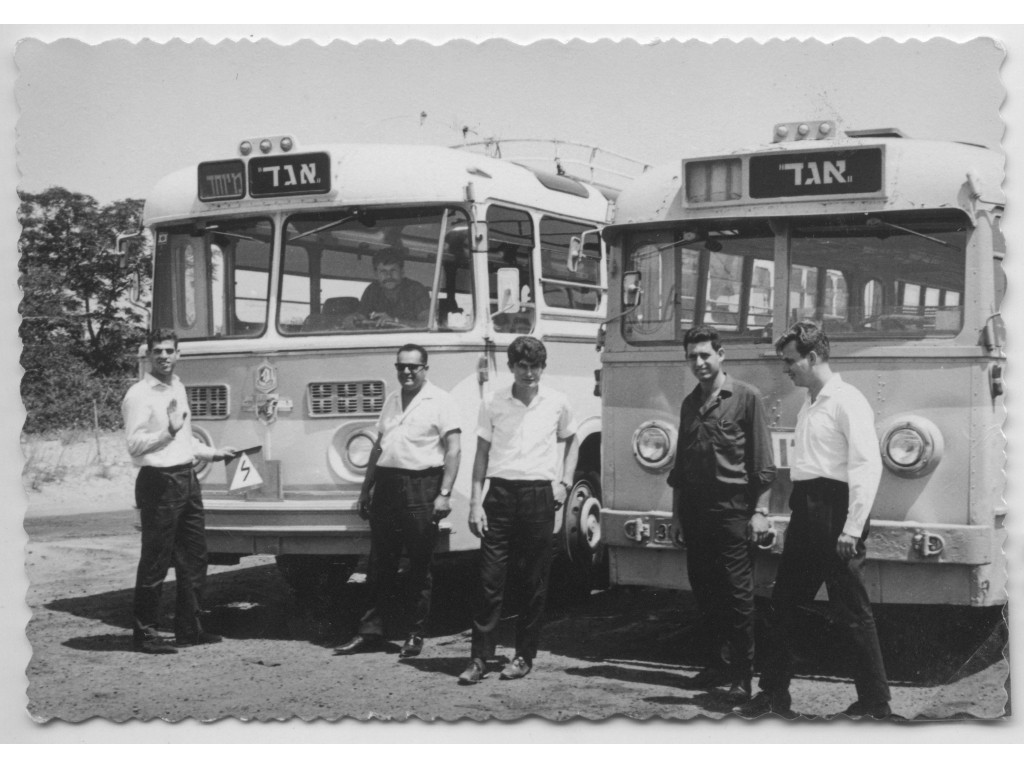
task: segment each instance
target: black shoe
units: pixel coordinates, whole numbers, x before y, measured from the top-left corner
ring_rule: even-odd
[[[695,689],[708,690],[732,682],[731,676],[727,670],[717,667],[709,667],[704,669],[695,676],[684,682],[684,687],[688,689]]]
[[[400,658],[414,657],[420,655],[424,642],[422,637],[418,635],[412,634],[406,640],[401,649],[399,654]]]
[[[738,680],[734,680],[725,696],[726,700],[732,704],[739,705],[749,701],[751,697],[752,686],[750,677]]]
[[[179,647],[188,647],[197,645],[214,644],[223,642],[223,637],[209,632],[201,631],[196,634],[183,636],[177,636],[175,640],[175,645]]]
[[[482,659],[472,658],[465,670],[458,676],[458,685],[472,685],[477,683],[485,676],[485,665]]]
[[[140,637],[133,638],[133,650],[137,652],[152,654],[176,654],[178,651],[169,641],[159,636],[154,635],[150,636]]]
[[[845,709],[841,714],[849,717],[854,720],[859,720],[865,717],[875,719],[885,719],[892,716],[891,708],[887,702],[872,704],[858,700]]]
[[[334,655],[349,655],[374,650],[381,644],[381,637],[374,635],[365,635],[357,634],[348,641],[334,649]]]
[[[750,700],[740,705],[733,707],[732,712],[744,718],[752,719],[770,713],[777,714],[787,719],[794,719],[798,716],[791,708],[791,698],[787,692],[770,693],[762,690]]]

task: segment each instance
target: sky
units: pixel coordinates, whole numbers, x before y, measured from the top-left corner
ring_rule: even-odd
[[[592,144],[651,164],[678,163],[684,156],[767,142],[776,121],[836,119],[846,128],[898,127],[912,137],[961,140],[1007,149],[1009,289],[1003,311],[1010,328],[1008,500],[1013,511],[1024,503],[1018,453],[1011,452],[1024,438],[1015,424],[1020,387],[1013,362],[1024,337],[1024,305],[1018,297],[1024,269],[1017,266],[1017,243],[1024,243],[1024,228],[1015,217],[1021,110],[1011,94],[1024,92],[1024,28],[930,24],[903,27],[861,26],[690,27],[634,26],[463,27],[454,32],[435,27],[228,27],[0,26],[6,51],[6,100],[0,99],[0,120],[10,143],[0,157],[6,216],[0,216],[6,274],[0,284],[0,347],[6,352],[0,394],[10,404],[0,434],[0,489],[18,489],[21,461],[17,438],[23,416],[19,397],[16,187],[34,193],[56,185],[93,196],[102,203],[129,197],[144,198],[163,175],[203,160],[232,157],[241,138],[288,132],[306,145],[322,142],[458,143],[467,125],[469,138],[544,138]],[[21,550],[26,541],[17,503],[0,521],[1,647],[9,662],[0,669],[0,723],[20,722],[26,740],[152,739],[153,729],[32,729],[24,715],[26,586]],[[688,728],[683,736],[652,727],[616,730],[618,740],[784,740],[789,729],[765,723],[756,733],[724,725],[711,737]],[[943,725],[943,738],[993,741],[1020,740],[1021,728],[974,728]],[[934,727],[872,731],[871,739],[920,741],[934,738]],[[213,732],[189,733],[193,739],[263,740],[266,731],[232,731],[227,723]],[[387,738],[444,739],[410,724]],[[836,731],[801,730],[805,741],[828,742]],[[299,738],[332,741],[338,734],[303,731]],[[1015,649],[1020,651],[1024,628],[1011,617]],[[591,740],[595,735],[561,729],[561,739]],[[436,45],[454,36],[483,42]],[[602,42],[559,44],[576,37]],[[560,738],[540,729],[536,739]]]
[[[466,128],[469,140],[527,138],[558,139],[591,144],[650,164],[677,163],[684,155],[769,141],[774,122],[820,119],[838,120],[847,128],[899,127],[911,137],[962,140],[998,147],[1004,131],[999,113],[1004,91],[997,73],[1005,51],[991,39],[864,43],[850,38],[830,42],[784,40],[705,43],[693,40],[572,42],[541,41],[525,47],[505,40],[455,41],[439,46],[417,40],[402,44],[386,41],[278,44],[271,41],[132,43],[122,40],[93,45],[70,39],[47,42],[29,38],[17,45],[18,159],[22,190],[37,192],[54,185],[91,195],[103,203],[127,197],[144,198],[162,175],[202,160],[233,157],[242,138],[289,133],[302,143],[357,142],[456,144]]]

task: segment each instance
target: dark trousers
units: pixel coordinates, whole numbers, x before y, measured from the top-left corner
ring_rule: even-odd
[[[136,481],[136,501],[141,511],[142,543],[134,594],[133,617],[133,635],[138,639],[156,635],[162,589],[169,567],[173,564],[176,574],[176,605],[174,621],[174,633],[179,639],[193,636],[201,631],[199,616],[201,599],[206,577],[207,559],[203,505],[199,482],[190,464],[167,469],[148,467],[141,468]]]
[[[382,636],[384,632],[384,612],[387,602],[396,589],[399,563],[404,549],[409,561],[408,588],[405,602],[408,634],[422,635],[430,612],[432,589],[432,558],[438,534],[437,525],[433,518],[435,500],[440,490],[443,473],[443,467],[416,472],[378,466],[374,479],[374,492],[370,512],[371,544],[368,579],[370,607],[361,619],[359,633],[368,636]]]
[[[826,584],[830,603],[847,629],[852,648],[853,677],[859,701],[869,704],[880,704],[891,699],[870,601],[863,582],[868,526],[864,528],[853,558],[843,561],[836,552],[836,543],[846,521],[848,506],[848,484],[819,477],[813,480],[794,482],[790,502],[792,513],[773,592],[771,612],[766,618],[768,647],[759,688],[769,692],[787,691],[793,675],[793,656],[790,649],[796,612],[801,606],[811,603],[822,583]]]
[[[714,486],[681,488],[680,515],[687,552],[687,572],[700,617],[710,666],[722,666],[722,646],[728,647],[730,672],[736,680],[750,678],[754,652],[754,603],[751,549],[747,534],[750,517],[746,485],[734,486],[719,484]]]
[[[494,657],[495,645],[494,634],[501,616],[503,599],[510,562],[522,561],[522,571],[514,571],[521,582],[522,604],[519,608],[515,631],[515,655],[532,662],[537,652],[551,564],[555,505],[551,483],[547,481],[509,481],[491,479],[490,487],[483,503],[488,529],[482,540],[480,555],[480,590],[473,622],[471,653],[472,658],[487,659]]]

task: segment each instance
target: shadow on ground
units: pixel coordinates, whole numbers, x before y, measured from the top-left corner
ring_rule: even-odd
[[[540,649],[588,664],[567,671],[573,674],[649,683],[682,690],[704,661],[697,651],[693,597],[678,591],[624,587],[595,593],[580,602],[552,600]],[[327,647],[354,634],[366,600],[366,585],[352,580],[334,594],[296,601],[275,564],[248,566],[240,565],[213,573],[207,578],[205,628],[231,639],[303,640]],[[976,673],[1000,659],[1006,643],[1006,626],[1000,611],[931,606],[925,607],[881,607],[876,614],[889,680],[900,684],[925,686],[951,682]],[[428,643],[450,644],[468,639],[477,574],[472,562],[444,563],[435,569],[434,603],[426,634]],[[88,651],[126,650],[130,645],[131,588],[51,601],[44,608],[102,622],[124,632],[69,639],[64,645]],[[848,679],[847,653],[842,629],[831,621],[826,607],[804,612],[797,637],[797,672],[799,676]],[[463,669],[464,659],[408,659],[410,665],[455,676]],[[504,648],[513,646],[516,598],[508,596],[508,615],[498,629],[498,644]],[[670,698],[716,710],[716,702],[699,697],[714,695],[688,691]],[[163,597],[162,627],[171,627],[174,585],[168,583]],[[396,653],[405,629],[391,616],[389,638]]]

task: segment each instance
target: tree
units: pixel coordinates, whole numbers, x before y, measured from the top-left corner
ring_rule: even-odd
[[[18,215],[23,229],[19,243],[23,356],[21,362],[26,371],[21,388],[28,415],[26,430],[31,432],[33,423],[59,427],[50,416],[40,419],[33,406],[49,411],[62,402],[61,389],[66,404],[78,403],[66,417],[72,424],[82,420],[78,412],[84,392],[109,397],[135,369],[135,354],[143,335],[144,314],[126,298],[144,274],[142,242],[133,239],[122,258],[113,252],[117,233],[138,230],[143,201],[128,199],[100,207],[92,197],[55,186],[37,194],[22,192]],[[103,382],[104,377],[119,381],[117,388]],[[100,381],[84,381],[91,376]],[[92,420],[90,400],[88,420]],[[108,403],[101,410],[110,411]]]

